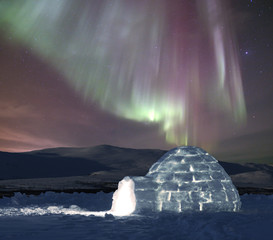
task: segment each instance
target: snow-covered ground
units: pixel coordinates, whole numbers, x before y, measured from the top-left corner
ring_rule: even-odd
[[[213,239],[221,240],[226,239],[273,239],[273,195],[241,195],[242,208],[239,212],[199,213],[148,213],[126,217],[114,217],[110,215],[103,217],[94,216],[111,209],[113,193],[106,193],[100,192],[96,194],[86,193],[55,193],[50,191],[88,191],[92,192],[102,190],[113,191],[120,180],[126,175],[133,176],[145,175],[150,167],[164,152],[160,150],[146,150],[124,149],[105,145],[92,148],[69,149],[65,148],[44,150],[27,153],[0,153],[0,196],[13,194],[18,191],[32,193],[48,191],[37,196],[17,193],[12,197],[5,197],[0,200],[0,240],[18,239],[22,240],[65,239],[75,239],[79,240],[90,239]],[[273,186],[273,166],[258,164],[242,164],[219,162],[230,176],[237,187],[254,188],[272,190]],[[263,191],[268,193],[273,191]]]
[[[79,240],[90,239],[189,239],[245,239],[249,240],[253,239],[273,239],[273,195],[241,195],[242,209],[238,212],[167,214],[169,213],[146,213],[146,215],[135,215],[127,217],[115,217],[108,215],[105,217],[97,217],[90,215],[91,211],[101,211],[110,209],[112,202],[112,193],[105,194],[101,192],[96,194],[78,193],[71,194],[47,192],[38,196],[28,196],[17,192],[14,197],[0,199],[0,239],[6,240],[11,239],[29,240],[58,239],[75,239]]]

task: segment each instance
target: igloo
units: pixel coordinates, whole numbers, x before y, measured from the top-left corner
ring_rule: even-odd
[[[161,157],[157,162],[153,164],[146,176],[125,177],[121,182],[123,183],[127,182],[131,184],[133,189],[132,193],[135,200],[135,209],[130,212],[152,211],[157,212],[165,211],[176,212],[199,211],[238,211],[241,206],[240,198],[237,190],[233,184],[229,176],[214,157],[210,156],[207,152],[202,149],[197,147],[188,146],[186,147],[179,147],[171,150]],[[133,179],[134,184],[131,183]]]

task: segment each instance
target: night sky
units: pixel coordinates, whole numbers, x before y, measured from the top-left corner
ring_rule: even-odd
[[[273,32],[273,1],[263,0],[232,0],[228,1],[208,0],[195,1],[183,0],[95,0],[89,1],[1,0],[0,8],[0,151],[17,152],[56,147],[84,147],[105,144],[134,148],[150,148],[169,149],[178,145],[196,145],[204,148],[220,160],[227,161],[273,163]]]

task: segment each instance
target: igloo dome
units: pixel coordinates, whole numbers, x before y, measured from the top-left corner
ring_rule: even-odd
[[[134,191],[136,202],[135,212],[146,210],[157,211],[186,212],[187,211],[238,211],[241,206],[240,198],[237,190],[233,184],[229,176],[214,157],[210,156],[207,152],[200,148],[187,146],[188,147],[179,147],[171,150],[161,157],[150,169],[146,176],[130,177],[134,183]]]

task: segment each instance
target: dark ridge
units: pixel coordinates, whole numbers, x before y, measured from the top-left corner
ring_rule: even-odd
[[[261,188],[244,187],[238,187],[237,189],[240,195],[247,194],[255,194],[272,195],[273,193],[273,189]]]
[[[64,177],[86,175],[88,175],[93,172],[111,170],[111,167],[105,166],[104,164],[84,158],[80,157],[68,157],[50,154],[51,155],[46,154],[14,153],[0,153],[0,179],[4,180],[11,179],[39,178]]]
[[[255,171],[257,170],[252,167],[250,167],[238,164],[239,163],[235,163],[223,162],[219,161],[219,163],[225,170],[229,175],[231,175],[247,172]]]
[[[25,194],[29,196],[30,195],[35,195],[35,196],[39,195],[43,193],[49,192],[60,193],[71,193],[69,194],[78,193],[96,193],[100,192],[109,193],[113,192],[117,189],[117,185],[113,183],[113,187],[109,186],[101,187],[102,188],[84,189],[73,189],[55,190],[33,190],[7,191],[0,191],[0,199],[4,197],[12,197],[17,193]]]
[[[69,194],[76,193],[82,193],[80,192],[87,193],[95,193],[100,192],[109,193],[114,192],[117,188],[117,182],[110,183],[108,182],[107,184],[93,187],[92,189],[88,188],[71,189],[55,190],[22,190],[18,191],[18,190],[14,191],[6,190],[8,191],[2,190],[0,190],[0,198],[7,197],[13,197],[17,191],[18,193],[29,195],[39,195],[48,191],[58,193],[71,193]],[[237,189],[240,195],[249,194],[253,194],[272,195],[273,193],[273,189],[260,188],[242,187],[237,187]]]
[[[108,145],[100,145],[100,146],[81,148],[53,148],[21,153],[10,153],[0,152],[0,179],[4,180],[11,179],[47,178],[55,177],[84,176],[100,171],[113,171],[124,172],[130,175],[145,175],[152,164],[158,160],[166,151],[149,149],[131,149],[116,147]]]

